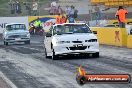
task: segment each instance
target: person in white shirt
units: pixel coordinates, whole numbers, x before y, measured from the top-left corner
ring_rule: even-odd
[[[71,10],[69,6],[67,4],[65,11],[67,18],[69,17],[70,11]]]
[[[36,16],[37,14],[38,7],[38,3],[34,0],[33,1],[32,7],[33,13],[33,15]]]
[[[71,9],[69,13],[70,16],[74,17],[75,9],[75,7],[73,6],[71,6]]]

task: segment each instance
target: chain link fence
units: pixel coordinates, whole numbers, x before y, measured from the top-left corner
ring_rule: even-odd
[[[49,11],[47,10],[45,10],[45,8],[49,8],[50,7],[50,3],[54,1],[57,1],[55,0],[38,0],[34,1],[37,3],[36,11],[36,15],[34,10],[33,7],[34,9],[33,4],[34,4],[33,0],[5,0],[5,1],[3,0],[2,4],[1,2],[0,5],[0,15],[1,17],[5,16],[9,17],[7,16],[33,16],[38,15],[40,16],[45,15],[49,15]]]

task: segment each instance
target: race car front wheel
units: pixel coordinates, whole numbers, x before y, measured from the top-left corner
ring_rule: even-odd
[[[47,58],[51,57],[47,55],[47,51],[45,47],[44,51],[45,49],[45,57]]]
[[[9,45],[7,44],[9,43],[4,41],[4,45]]]
[[[52,60],[55,60],[59,58],[57,54],[56,56],[53,48],[52,51]]]

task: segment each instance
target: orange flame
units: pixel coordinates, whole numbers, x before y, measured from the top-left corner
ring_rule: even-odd
[[[84,70],[81,66],[78,68],[78,72],[80,76],[85,76],[86,74],[85,68]]]

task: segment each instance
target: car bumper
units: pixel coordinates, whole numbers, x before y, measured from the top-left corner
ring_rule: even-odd
[[[71,45],[67,46],[62,45],[60,46],[54,46],[55,55],[60,55],[71,54],[75,54],[88,53],[94,53],[99,52],[99,45],[97,44],[93,44],[95,45],[90,45],[76,46],[77,47],[73,46],[69,46]]]
[[[31,39],[29,38],[9,38],[11,39],[7,39],[3,40],[6,42],[22,42],[29,41]]]

